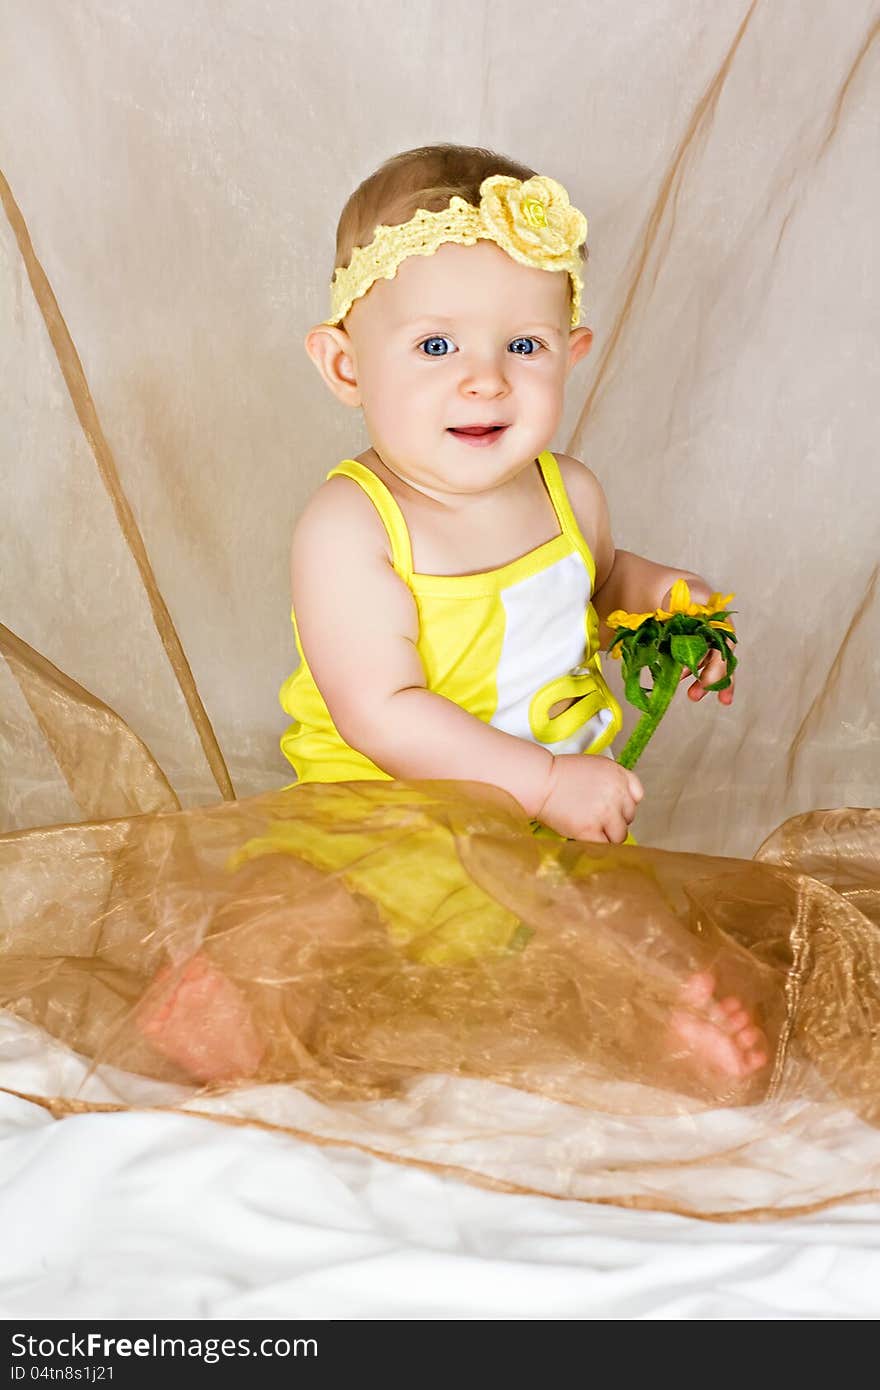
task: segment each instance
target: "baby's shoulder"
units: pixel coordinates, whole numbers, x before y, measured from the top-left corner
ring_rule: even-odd
[[[293,537],[294,544],[325,547],[328,556],[339,553],[340,547],[347,553],[364,549],[373,550],[378,546],[391,559],[391,549],[387,531],[371,499],[354,479],[344,474],[336,474],[322,482],[308,499],[294,526]]]
[[[601,491],[601,485],[595,473],[579,459],[557,452],[553,454],[557,461],[567,492],[587,501],[596,497],[597,493]]]
[[[585,464],[576,458],[559,453],[555,453],[563,483],[573,513],[583,535],[594,554],[603,541],[603,535],[608,523],[607,501],[602,486],[594,472]]]

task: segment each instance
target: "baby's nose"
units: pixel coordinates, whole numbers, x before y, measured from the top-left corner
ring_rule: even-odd
[[[494,360],[487,360],[477,364],[470,364],[463,373],[461,385],[464,390],[471,393],[479,391],[509,389],[506,365]]]

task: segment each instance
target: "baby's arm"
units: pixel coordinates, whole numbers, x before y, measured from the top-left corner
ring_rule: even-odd
[[[499,730],[428,688],[417,646],[420,620],[412,593],[393,568],[386,534],[375,510],[355,481],[339,476],[325,482],[306,507],[294,531],[292,564],[293,603],[303,652],[340,735],[395,779],[466,779],[501,787],[513,796],[531,819],[538,819],[567,838],[623,843],[643,790],[637,777],[608,758],[552,753],[548,749]]]
[[[417,647],[418,615],[412,593],[391,565],[387,535],[375,510],[356,483],[340,475],[325,482],[308,503],[294,530],[291,569],[294,612],[304,655],[340,736],[395,779],[458,778],[497,785],[512,794],[530,818],[537,817],[548,795],[554,758],[549,750],[495,728],[426,687],[425,673]]]

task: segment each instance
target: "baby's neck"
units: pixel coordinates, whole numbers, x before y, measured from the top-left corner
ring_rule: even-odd
[[[478,519],[481,513],[490,512],[500,507],[513,508],[534,498],[535,481],[534,474],[538,472],[536,459],[526,460],[518,470],[495,486],[484,491],[463,493],[434,490],[411,481],[388,466],[374,448],[370,447],[356,458],[375,472],[398,499],[415,507],[421,506],[434,511],[439,510],[448,515]]]

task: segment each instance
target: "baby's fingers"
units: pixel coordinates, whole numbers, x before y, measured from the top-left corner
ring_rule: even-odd
[[[618,813],[606,817],[603,828],[610,842],[614,844],[623,844],[627,838],[628,830],[628,825],[623,815]]]
[[[644,789],[640,780],[634,773],[627,771],[627,785],[629,793],[633,800],[638,803],[643,799],[644,793]]]
[[[720,652],[714,651],[703,661],[697,680],[689,687],[688,696],[695,701],[702,699],[707,692],[705,687],[713,684],[724,677],[726,669],[726,664]],[[724,703],[728,704],[732,701],[733,684],[718,693]]]

